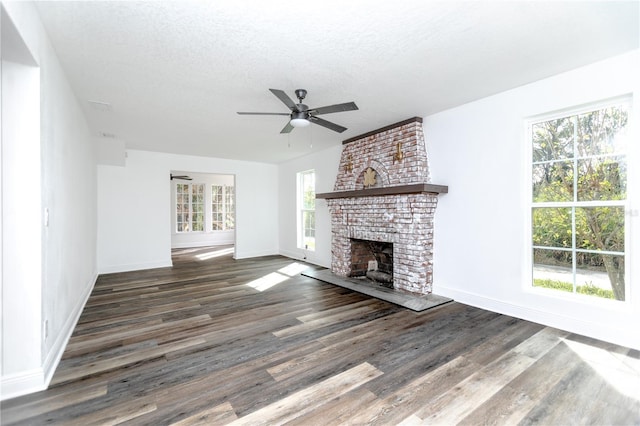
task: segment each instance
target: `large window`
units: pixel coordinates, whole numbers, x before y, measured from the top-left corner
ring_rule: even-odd
[[[206,189],[209,185],[202,183],[176,183],[176,233],[203,232],[207,229],[213,231],[234,229],[235,210],[234,205],[234,187],[230,185],[211,185],[211,191],[209,196]]]
[[[629,111],[629,103],[617,103],[572,114],[565,114],[530,123],[529,133],[532,150],[532,199],[531,222],[533,286],[623,301],[626,296],[625,263],[625,213],[627,202],[627,175],[626,140]]]
[[[232,230],[235,226],[234,219],[235,215],[234,200],[234,189],[232,186],[224,185],[212,185],[211,190],[212,201],[211,206],[212,230]]]
[[[309,250],[315,250],[315,174],[314,170],[307,171],[298,173],[298,193],[297,197],[298,211],[298,217],[297,221],[298,227],[298,247]]]
[[[186,184],[178,183],[176,186],[176,222],[177,226],[176,232],[204,231],[204,184]]]

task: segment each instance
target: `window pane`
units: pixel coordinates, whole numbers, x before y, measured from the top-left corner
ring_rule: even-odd
[[[234,202],[235,198],[234,191],[234,186],[225,186],[225,213],[226,211],[225,220],[225,228],[229,230],[234,229],[235,225],[235,213]]]
[[[573,200],[573,186],[574,182],[573,173],[573,162],[566,161],[561,162],[545,163],[533,165],[532,171],[533,175],[533,202],[560,202]]]
[[[532,125],[533,153],[533,161],[536,162],[572,158],[573,156],[573,146],[574,124],[573,116],[558,119]]]
[[[576,244],[579,249],[610,251],[619,252],[624,252],[625,246],[624,236],[625,220],[624,207],[620,206],[605,206],[599,207],[576,208]]]
[[[303,173],[303,204],[303,208],[313,210],[315,207],[315,173],[311,172]]]
[[[532,233],[534,246],[541,246],[565,248],[572,248],[572,225],[571,208],[532,208]]]
[[[578,201],[613,200],[622,200],[626,198],[626,178],[627,170],[625,157],[594,157],[589,159],[578,160]]]
[[[298,207],[297,234],[298,247],[310,250],[315,250],[315,171],[311,170],[304,172],[299,172],[297,175],[298,182],[297,203]]]
[[[615,106],[594,111],[578,116],[577,124],[577,155],[582,156],[587,156],[618,153],[624,152],[626,147],[626,127],[628,119],[628,114],[626,106]]]
[[[548,288],[564,291],[573,292],[572,255],[570,251],[551,250],[543,249],[533,249],[533,286]]]
[[[578,293],[599,297],[624,301],[625,299],[625,271],[624,256],[620,255],[609,255],[589,253],[582,253],[578,252],[576,256],[577,260],[576,280],[577,290]]]

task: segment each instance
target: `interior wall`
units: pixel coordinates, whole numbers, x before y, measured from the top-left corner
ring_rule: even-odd
[[[37,118],[28,118],[27,128],[37,133],[38,143],[37,150],[13,165],[21,169],[20,177],[11,181],[17,183],[31,201],[19,207],[3,205],[3,215],[16,209],[19,216],[30,223],[19,228],[22,238],[34,229],[39,233],[38,242],[30,247],[30,251],[20,255],[21,261],[29,262],[33,270],[41,271],[37,281],[38,299],[17,313],[12,323],[37,323],[38,350],[34,352],[24,336],[19,343],[4,348],[4,354],[28,360],[36,353],[38,358],[37,366],[25,365],[2,371],[2,399],[46,387],[54,371],[96,278],[96,186],[95,151],[86,121],[32,3],[22,2],[4,2],[3,7],[39,67],[39,114]],[[15,304],[28,303],[17,297],[10,297],[2,303]],[[3,281],[3,289],[23,283]],[[30,181],[31,170],[35,167],[33,175],[38,177],[37,184]],[[14,248],[10,245],[4,247],[3,254]],[[3,233],[16,224],[3,227]],[[7,86],[3,86],[3,97]]]
[[[197,232],[176,232],[176,210],[175,206],[176,200],[176,183],[205,184],[205,212],[208,211],[206,206],[211,204],[211,185],[223,185],[234,187],[234,183],[235,179],[233,175],[216,174],[206,173],[194,173],[186,171],[171,171],[175,175],[187,175],[194,180],[189,181],[176,179],[172,181],[171,188],[171,198],[168,205],[171,217],[171,248],[178,248],[212,246],[234,244],[235,238],[235,230],[221,230],[211,231],[211,216],[205,213],[205,231]]]
[[[2,266],[2,379],[25,371],[36,370],[41,367],[41,301],[42,285],[41,248],[42,230],[40,224],[41,201],[39,196],[40,190],[40,137],[38,129],[40,105],[39,94],[40,80],[39,69],[33,59],[27,64],[7,60],[8,49],[4,48],[1,62],[2,108],[2,238],[3,253]],[[13,28],[2,11],[3,31],[3,43],[6,47],[5,34]],[[15,41],[22,46],[10,46],[15,49],[26,49],[19,39]],[[13,348],[22,348],[18,352]]]
[[[629,301],[623,306],[617,302],[595,304],[592,300],[573,301],[532,291],[529,258],[527,219],[531,194],[526,171],[528,149],[524,123],[526,118],[627,94],[633,94],[635,104],[632,120],[639,124],[639,52],[635,51],[424,118],[424,127],[433,183],[449,185],[449,193],[440,197],[435,219],[434,274],[434,293],[451,297],[462,302],[635,348],[640,348],[640,324],[639,230],[638,215],[626,215],[632,236],[625,241],[631,270],[627,277],[630,287]],[[629,164],[628,191],[631,209],[638,209],[638,175],[640,167],[637,142],[632,144],[628,157]]]
[[[297,209],[296,205],[297,189],[297,173],[311,169],[315,169],[316,179],[316,193],[329,192],[333,191],[342,149],[342,144],[322,151],[280,164],[279,169],[279,182],[280,204],[279,226],[280,230],[279,239],[280,253],[291,258],[302,259],[306,256],[307,261],[327,268],[331,267],[331,219],[326,200],[322,199],[316,200],[316,248],[314,252],[297,248],[297,236],[296,221]]]
[[[262,163],[129,150],[125,167],[98,165],[98,268],[100,273],[117,272],[171,266],[171,188],[170,173],[174,170],[186,170],[196,173],[215,173],[235,175],[236,205],[236,236],[235,259],[278,254],[278,174],[276,165]]]

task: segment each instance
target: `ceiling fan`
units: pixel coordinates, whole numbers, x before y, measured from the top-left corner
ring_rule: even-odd
[[[298,89],[294,91],[299,101],[297,104],[282,90],[274,89],[269,89],[272,93],[282,101],[291,111],[290,113],[248,112],[236,112],[241,115],[275,115],[290,116],[290,120],[281,131],[280,133],[290,133],[294,127],[304,127],[312,123],[319,125],[339,133],[344,132],[347,128],[317,117],[317,115],[354,110],[358,110],[357,105],[353,102],[338,104],[316,108],[310,108],[302,102],[307,95],[307,91],[303,89]]]
[[[170,174],[170,180],[178,179],[179,180],[191,180],[193,179],[189,176],[187,175],[176,175]]]

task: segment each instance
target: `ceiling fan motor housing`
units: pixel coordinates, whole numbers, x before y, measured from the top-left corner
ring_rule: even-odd
[[[296,112],[292,112],[291,115],[291,119],[308,119],[310,115],[306,110],[302,110],[304,111]]]

